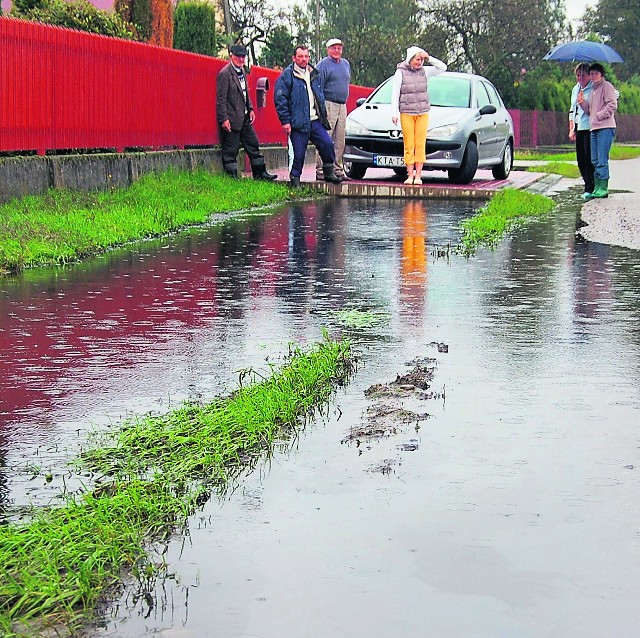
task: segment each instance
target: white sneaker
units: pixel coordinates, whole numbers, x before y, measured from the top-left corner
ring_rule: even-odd
[[[422,185],[422,181],[420,177],[416,177],[415,179],[414,177],[413,184],[416,185]]]
[[[414,184],[414,178],[411,176],[409,176],[405,181],[404,183],[408,185],[410,185]]]

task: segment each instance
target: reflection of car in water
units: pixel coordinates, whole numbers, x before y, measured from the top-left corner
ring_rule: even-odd
[[[478,168],[491,168],[495,179],[505,179],[512,169],[514,136],[512,119],[494,86],[483,77],[464,73],[447,72],[430,78],[428,83],[431,106],[426,146],[427,157],[423,170],[445,170],[453,183],[466,184],[472,180]],[[393,124],[391,113],[392,77],[376,88],[370,97],[358,101],[358,107],[347,117],[344,159],[346,172],[351,178],[362,179],[368,167],[389,167],[399,174],[407,173],[403,160],[402,130]]]

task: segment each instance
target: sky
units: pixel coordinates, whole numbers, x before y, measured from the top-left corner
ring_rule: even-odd
[[[592,6],[596,3],[592,2],[586,2],[583,0],[565,0],[565,7],[566,13],[568,20],[572,22],[574,26],[579,22],[582,17],[587,6]]]

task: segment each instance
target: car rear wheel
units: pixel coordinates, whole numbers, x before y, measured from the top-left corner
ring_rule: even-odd
[[[345,172],[348,177],[352,179],[362,179],[367,171],[367,165],[362,164],[358,163],[348,162],[344,162],[344,166]]]
[[[508,141],[505,148],[502,159],[501,164],[492,167],[493,178],[502,180],[507,178],[512,170],[513,162],[513,153],[511,141]]]
[[[449,169],[448,174],[449,180],[456,184],[468,184],[473,178],[476,172],[478,164],[478,152],[476,142],[470,139],[467,144],[461,164],[459,168]]]

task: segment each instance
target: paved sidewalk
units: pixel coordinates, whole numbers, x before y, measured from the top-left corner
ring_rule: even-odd
[[[640,158],[629,160],[610,161],[609,197],[605,199],[596,199],[586,202],[583,206],[581,212],[582,220],[588,225],[580,229],[579,233],[584,239],[594,242],[620,246],[640,250],[640,195],[638,191],[640,179]]]

